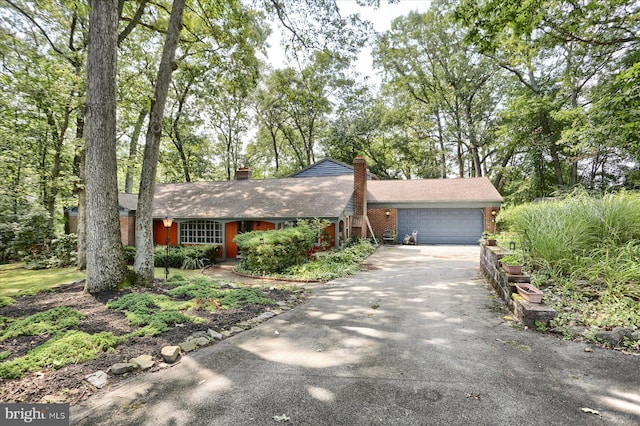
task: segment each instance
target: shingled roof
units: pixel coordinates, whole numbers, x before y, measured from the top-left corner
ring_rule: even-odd
[[[426,206],[430,204],[481,204],[486,206],[497,205],[503,201],[502,197],[489,180],[485,177],[478,178],[452,179],[424,179],[402,180],[372,180],[367,183],[367,196],[369,204],[400,204],[419,203]]]
[[[353,177],[349,175],[341,176],[230,181],[194,182],[189,183],[156,185],[153,207],[153,218],[169,216],[178,219],[198,219],[202,218],[229,219],[255,219],[323,218],[340,217],[351,200],[353,189]]]
[[[118,193],[118,202],[120,207],[132,211],[136,211],[137,209],[138,198],[138,194],[126,193]]]

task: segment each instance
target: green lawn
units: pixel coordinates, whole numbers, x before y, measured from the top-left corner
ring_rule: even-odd
[[[84,279],[86,273],[78,271],[73,267],[54,269],[32,270],[24,269],[22,262],[0,266],[0,296],[15,296],[21,293],[31,294],[65,284]]]
[[[53,269],[33,270],[24,269],[24,263],[13,263],[15,264],[0,265],[0,296],[16,296],[19,294],[32,294],[50,289],[57,286],[84,279],[86,273],[78,271],[73,267]],[[198,276],[202,275],[200,270],[186,270],[170,268],[169,270],[170,276],[179,274],[185,277]],[[164,268],[155,268],[155,278],[164,278],[165,271]]]

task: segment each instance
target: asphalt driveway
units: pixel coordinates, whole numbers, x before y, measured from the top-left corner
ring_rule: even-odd
[[[87,404],[71,408],[71,424],[210,425],[509,425],[513,424],[582,425],[635,425],[640,423],[640,357],[516,328],[503,318],[492,291],[478,273],[479,248],[462,246],[382,246],[368,261],[371,270],[318,287],[308,302],[257,327],[184,357],[180,364],[164,371],[137,376],[118,384],[117,388],[90,398]],[[584,352],[588,345],[594,352]]]

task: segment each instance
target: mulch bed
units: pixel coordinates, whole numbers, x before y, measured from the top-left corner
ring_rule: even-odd
[[[85,376],[100,370],[107,372],[110,366],[118,362],[126,362],[130,359],[145,354],[153,355],[157,361],[161,361],[159,354],[163,346],[176,345],[195,332],[210,329],[218,331],[228,330],[237,323],[252,319],[269,309],[277,308],[277,305],[246,305],[239,309],[220,310],[212,312],[201,310],[190,311],[189,314],[205,318],[208,322],[198,323],[187,323],[154,337],[135,337],[118,346],[110,353],[104,353],[97,359],[78,364],[65,366],[57,370],[45,370],[26,374],[22,379],[12,380],[0,379],[0,402],[7,403],[67,402],[73,405],[99,391],[84,380]],[[105,307],[106,303],[134,290],[110,291],[93,295],[84,293],[84,280],[59,287],[50,292],[43,292],[36,295],[19,297],[13,305],[0,308],[0,316],[18,318],[60,306],[66,306],[82,313],[85,317],[78,326],[78,330],[93,334],[105,331],[118,335],[128,334],[136,329],[127,322],[123,313]],[[22,356],[48,339],[47,334],[38,336],[20,336],[0,343],[0,353],[7,350],[12,353],[8,360]],[[274,288],[264,289],[265,295],[276,302],[283,301],[292,304],[294,299],[298,300],[293,291]],[[162,295],[165,290],[158,286],[143,291]],[[109,385],[116,383],[124,377],[109,374]],[[160,367],[153,367],[150,371],[158,370]]]

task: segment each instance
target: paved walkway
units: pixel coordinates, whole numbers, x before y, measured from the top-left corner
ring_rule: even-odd
[[[374,269],[318,287],[308,302],[257,327],[184,357],[180,364],[161,372],[136,376],[108,392],[91,397],[86,405],[71,408],[72,424],[139,425],[297,425],[603,425],[636,425],[640,420],[640,358],[593,346],[593,352],[583,351],[587,344],[565,341],[558,338],[512,327],[497,308],[493,293],[478,273],[479,247],[430,246],[384,246],[368,260]],[[599,414],[583,412],[582,408],[596,410]]]

